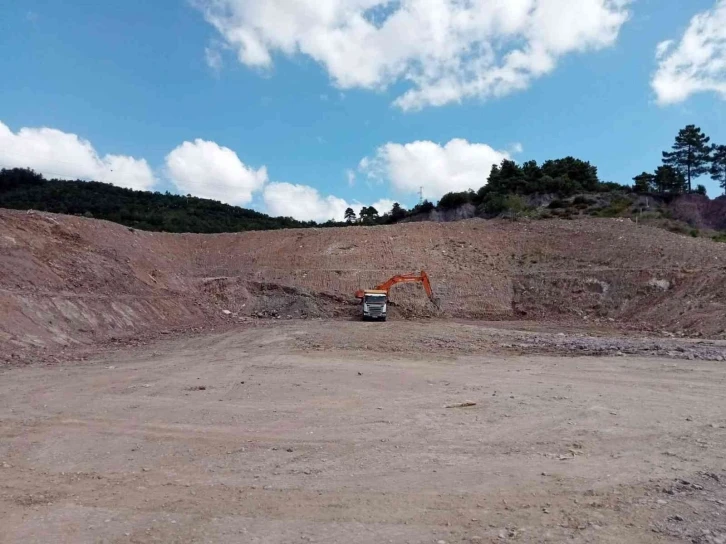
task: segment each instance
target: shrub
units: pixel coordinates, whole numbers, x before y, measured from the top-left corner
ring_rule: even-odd
[[[590,206],[596,204],[596,201],[581,195],[574,198],[573,203],[576,206]]]
[[[473,191],[465,191],[463,192],[451,192],[444,195],[440,200],[438,204],[438,208],[443,209],[453,209],[464,205],[470,203],[475,199],[476,195]]]
[[[621,216],[630,206],[632,202],[628,199],[622,198],[617,198],[612,201],[609,206],[596,212],[596,215],[600,217],[609,217],[609,218]]]

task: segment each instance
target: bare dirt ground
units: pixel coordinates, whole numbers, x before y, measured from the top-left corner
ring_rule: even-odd
[[[345,321],[293,320],[244,325],[202,334],[168,335],[135,345],[110,343],[92,352],[70,352],[55,362],[5,366],[0,374],[0,542],[136,543],[159,542],[331,543],[602,542],[685,542],[726,543],[726,366],[716,358],[725,353],[723,343],[618,334],[613,331],[540,325],[391,321],[382,324]]]

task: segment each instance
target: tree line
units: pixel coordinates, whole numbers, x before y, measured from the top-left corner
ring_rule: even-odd
[[[706,186],[699,184],[693,190],[693,181],[702,176],[709,175],[713,180],[718,182],[720,187],[726,194],[726,145],[710,144],[710,138],[702,132],[701,128],[694,125],[688,125],[680,130],[670,151],[664,151],[662,155],[662,164],[653,173],[645,172],[633,177],[635,191],[641,193],[657,192],[663,194],[672,194],[693,193],[706,194]]]
[[[0,169],[0,208],[27,209],[90,217],[112,221],[131,227],[151,231],[215,233],[318,226],[313,222],[303,222],[287,217],[274,217],[255,211],[225,204],[216,201],[167,193],[137,191],[99,182],[87,181],[48,180],[31,169]]]

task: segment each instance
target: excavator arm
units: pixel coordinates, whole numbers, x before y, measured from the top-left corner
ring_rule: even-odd
[[[399,283],[422,283],[425,290],[430,300],[438,307],[439,305],[439,301],[434,295],[429,278],[425,271],[421,271],[420,275],[410,274],[395,276],[374,288],[378,291],[385,291],[387,296],[393,286]],[[356,298],[363,299],[365,293],[362,289],[356,292]]]
[[[384,283],[379,285],[374,289],[385,291],[388,293],[393,286],[399,283],[422,283],[426,292],[430,299],[434,298],[433,293],[428,275],[423,270],[420,275],[408,274],[410,275],[398,275],[391,278]]]

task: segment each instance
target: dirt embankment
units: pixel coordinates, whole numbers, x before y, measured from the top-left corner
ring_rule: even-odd
[[[214,235],[176,235],[138,231],[108,222],[66,216],[0,210],[0,342],[46,346],[95,341],[113,336],[153,329],[262,317],[354,316],[357,310],[352,293],[360,287],[371,287],[392,275],[426,269],[443,304],[440,313],[429,303],[419,285],[395,286],[392,296],[399,317],[443,316],[461,318],[611,321],[637,327],[721,336],[726,329],[726,245],[686,237],[620,220],[521,222],[471,220],[445,224],[413,223],[385,227],[293,230]]]
[[[673,202],[670,207],[672,211],[674,218],[684,221],[697,228],[707,228],[719,230],[726,230],[726,196],[722,196],[712,200],[702,195],[690,194],[692,195],[682,195]]]

